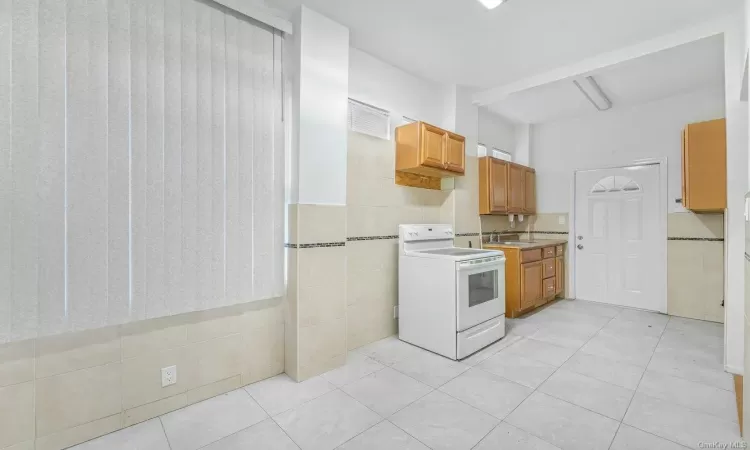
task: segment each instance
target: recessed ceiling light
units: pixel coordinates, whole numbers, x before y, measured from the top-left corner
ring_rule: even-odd
[[[505,0],[477,0],[488,9],[493,9],[500,5],[500,4],[504,3]]]

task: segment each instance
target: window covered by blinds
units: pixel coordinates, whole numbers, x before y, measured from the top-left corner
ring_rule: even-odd
[[[9,0],[0,2],[0,343],[216,307],[278,296],[283,294],[283,127],[281,121],[281,33],[222,7],[198,0]]]

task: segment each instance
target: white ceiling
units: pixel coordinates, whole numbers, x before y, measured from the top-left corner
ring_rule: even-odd
[[[592,75],[604,92],[612,101],[614,109],[645,103],[702,88],[722,88],[724,84],[724,42],[722,36],[714,36],[628,61],[583,75]],[[567,79],[512,94],[500,102],[490,105],[489,110],[515,122],[540,123],[565,117],[574,117],[598,112],[573,83],[572,79]]]
[[[621,108],[648,102],[702,88],[722,89],[724,82],[723,36],[714,36],[628,61],[583,75],[592,75],[613,104],[613,109]],[[540,123],[563,118],[595,113],[599,113],[571,81],[567,79],[512,94],[500,102],[490,105],[489,110],[515,122]]]
[[[511,0],[493,10],[487,10],[476,0],[264,0],[268,6],[290,12],[302,3],[350,28],[352,45],[408,72],[435,81],[487,88],[501,85],[602,53],[615,50],[723,15],[740,7],[743,0]]]

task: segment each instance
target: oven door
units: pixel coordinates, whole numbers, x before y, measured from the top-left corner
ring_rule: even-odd
[[[505,313],[505,257],[501,256],[468,261],[464,261],[456,263],[457,277],[457,323],[458,331],[462,331]]]

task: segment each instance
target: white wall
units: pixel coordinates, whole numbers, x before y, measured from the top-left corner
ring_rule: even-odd
[[[542,213],[570,212],[570,190],[573,172],[577,169],[603,167],[634,162],[641,159],[666,157],[668,162],[668,183],[670,212],[682,210],[673,200],[681,196],[681,130],[688,123],[724,117],[725,101],[723,91],[715,89],[706,89],[668,98],[663,100],[630,108],[588,115],[583,117],[536,125],[532,126],[530,163],[537,171],[537,212]]]
[[[742,375],[744,371],[744,245],[745,239],[744,200],[748,187],[747,171],[748,159],[747,149],[748,139],[748,105],[740,100],[742,72],[744,66],[745,44],[744,14],[737,14],[729,21],[724,35],[725,45],[725,78],[727,130],[727,210],[725,216],[725,265],[726,269],[725,310],[725,365],[728,371]]]
[[[419,78],[390,65],[356,48],[349,48],[349,97],[391,112],[392,126],[397,126],[401,124],[400,119],[402,115],[413,119],[424,121],[440,126],[447,126],[443,124],[444,86],[436,82]]]
[[[293,22],[295,33],[291,36],[290,51],[291,55],[292,103],[291,193],[290,198],[293,203],[346,205],[347,137],[347,106],[349,54],[349,29],[304,6],[296,12]]]
[[[492,147],[514,154],[516,145],[515,125],[502,117],[489,111],[485,106],[478,108],[478,140],[488,148],[488,152]]]

